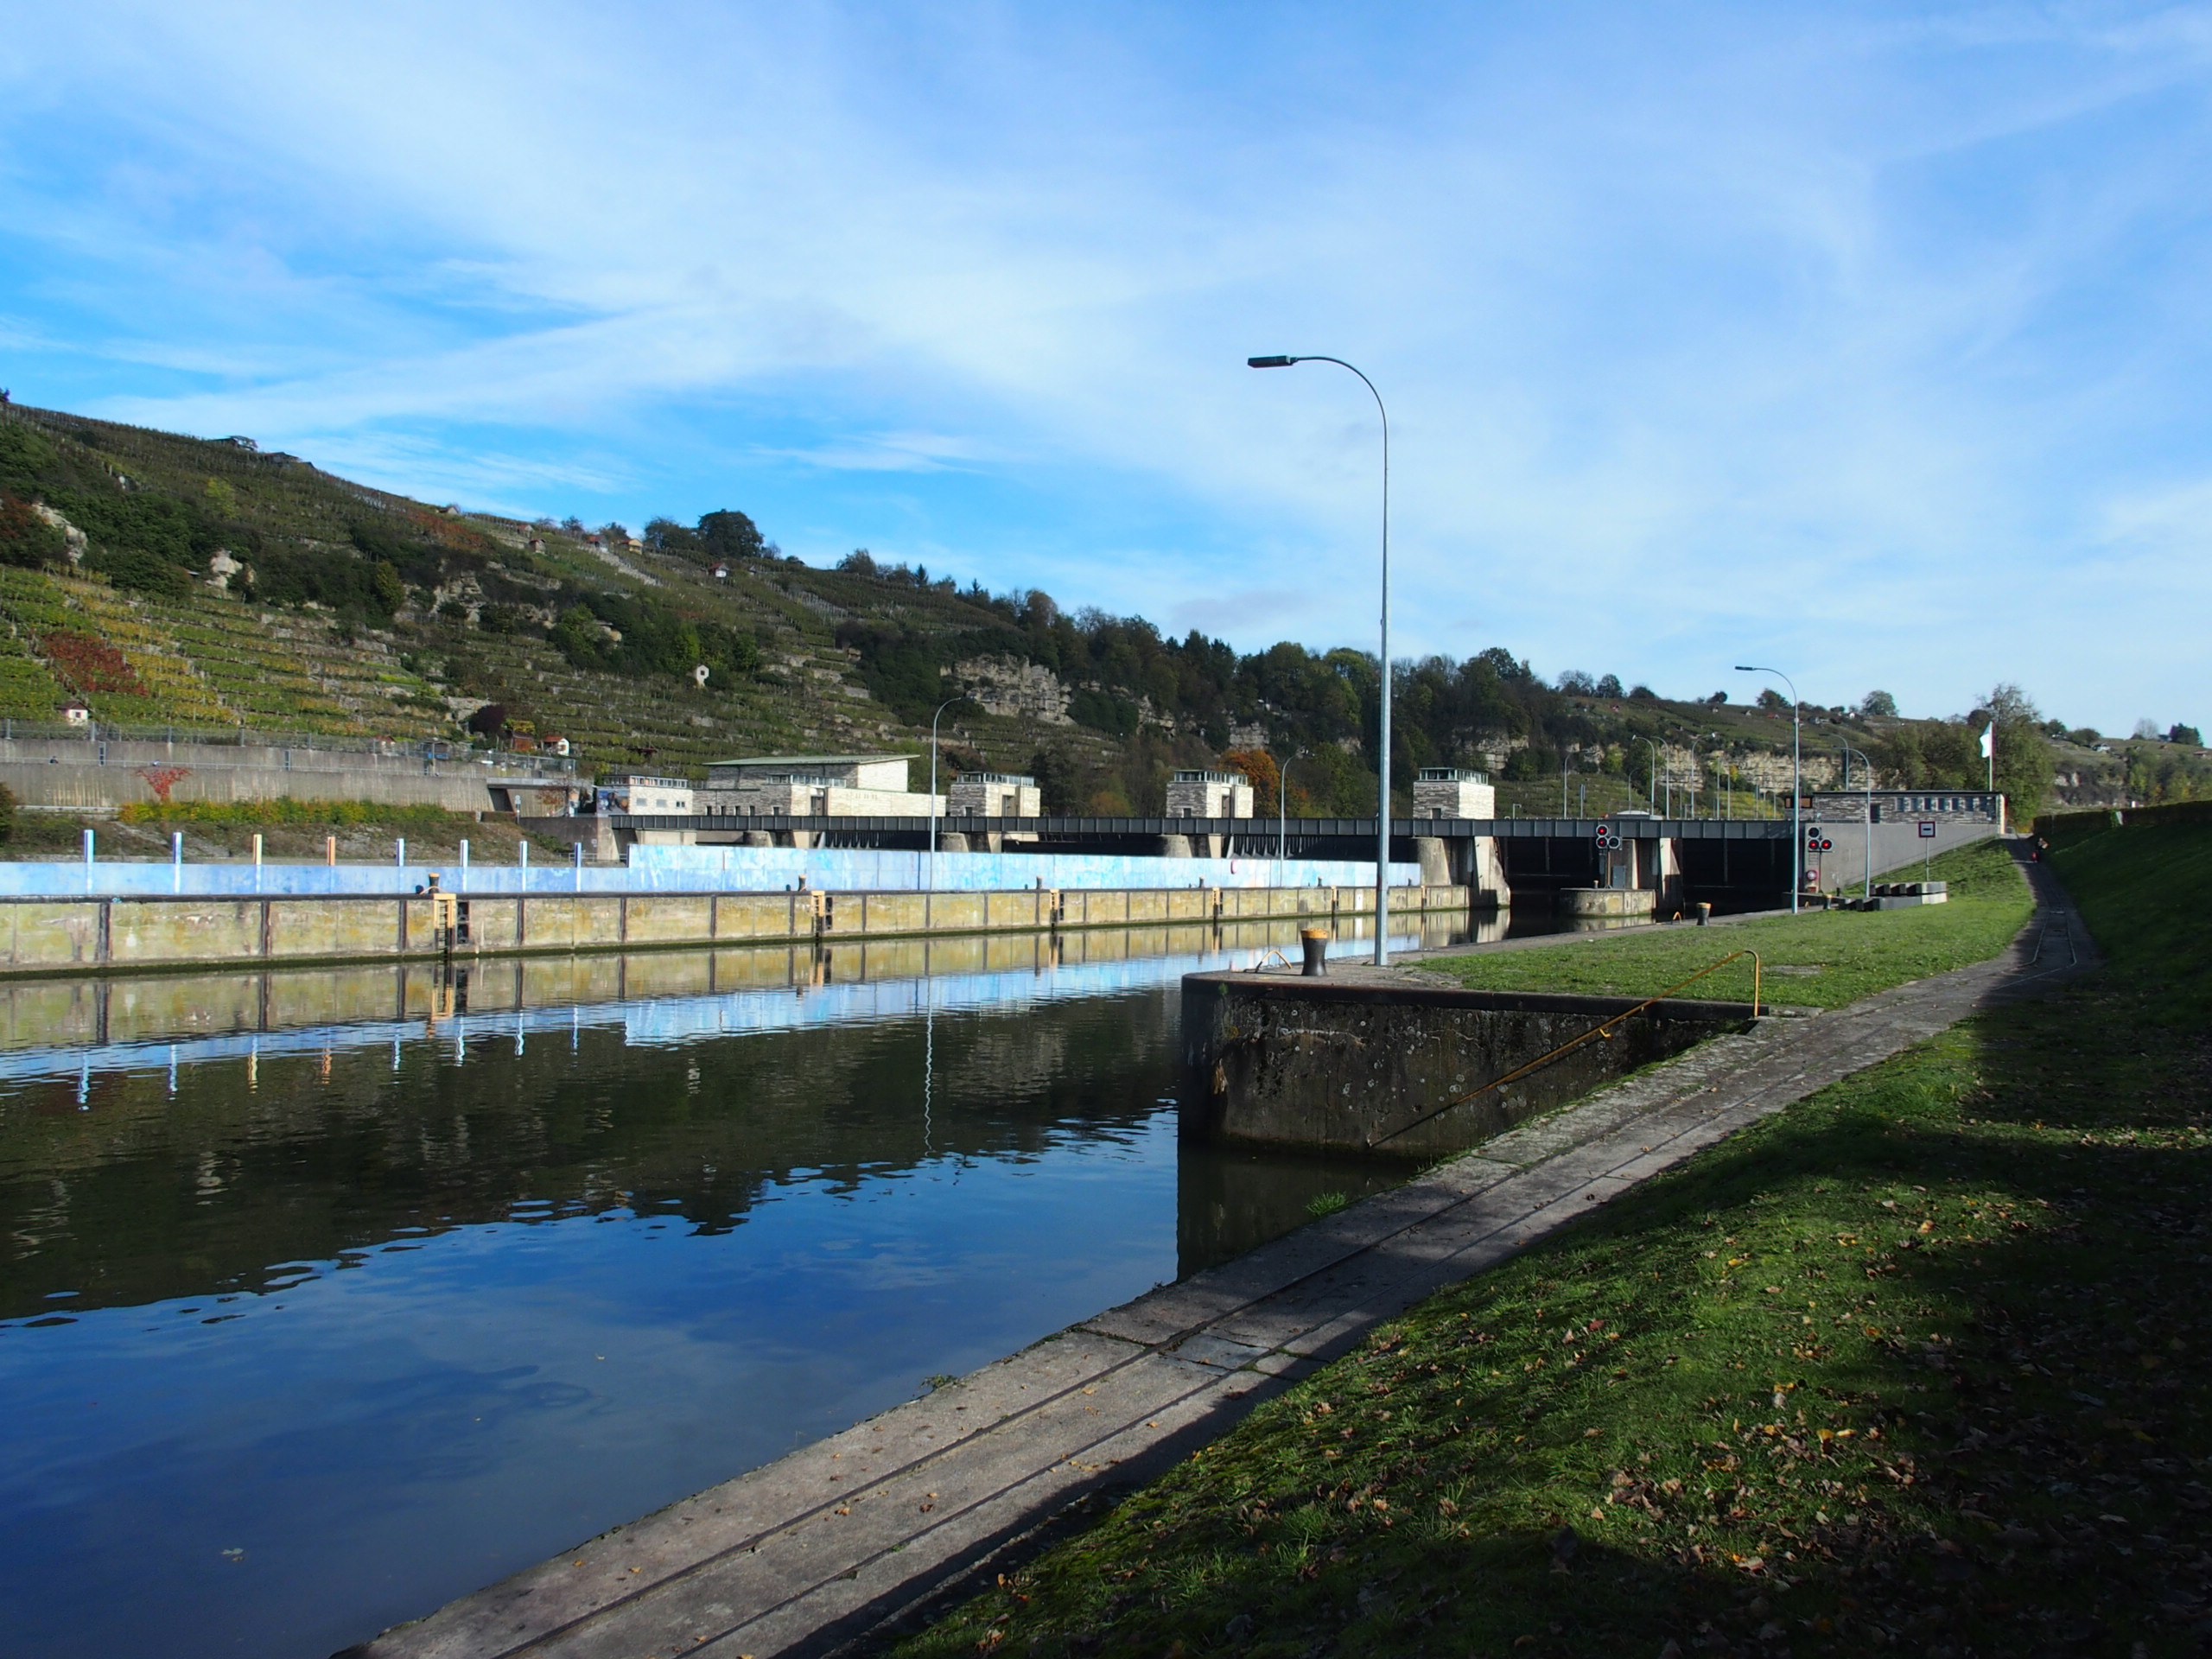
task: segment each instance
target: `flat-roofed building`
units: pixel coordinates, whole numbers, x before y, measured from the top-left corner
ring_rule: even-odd
[[[1496,791],[1486,772],[1449,767],[1421,767],[1413,786],[1414,817],[1487,820],[1496,817]]]
[[[910,756],[880,754],[772,756],[728,760],[710,763],[701,810],[710,813],[742,816],[928,817],[931,811],[931,796],[908,789]]]
[[[1254,792],[1249,780],[1243,773],[1180,768],[1173,772],[1166,791],[1166,816],[1169,817],[1251,818],[1254,811]]]
[[[595,790],[596,808],[601,813],[634,814],[693,815],[697,810],[695,786],[689,779],[639,774],[618,774],[601,782]]]
[[[947,791],[947,813],[953,817],[1031,817],[1042,816],[1041,792],[1033,776],[991,772],[967,773],[954,780]]]

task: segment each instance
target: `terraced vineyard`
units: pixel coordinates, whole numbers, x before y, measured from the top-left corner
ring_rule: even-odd
[[[99,725],[396,740],[504,741],[524,747],[560,735],[588,772],[639,766],[693,776],[728,754],[924,750],[930,710],[960,690],[976,696],[947,712],[945,735],[964,766],[1039,773],[1062,809],[1109,815],[1159,811],[1171,767],[1222,765],[1224,752],[1259,747],[1288,756],[1293,795],[1325,816],[1371,812],[1375,777],[1365,753],[1378,686],[1370,657],[1283,643],[1248,658],[1197,632],[1175,640],[1141,619],[1065,613],[1046,594],[996,594],[856,552],[829,570],[784,557],[741,512],[709,512],[692,528],[658,519],[643,537],[440,508],[359,485],[243,440],[203,441],[17,406],[0,407],[0,718],[46,723],[80,699]],[[1399,810],[1415,765],[1514,766],[1499,807],[1532,817],[1557,812],[1562,760],[1574,806],[1592,811],[1643,804],[1644,745],[1661,745],[1684,779],[1703,768],[1700,804],[1710,810],[1714,762],[1770,776],[1789,725],[1749,709],[1670,703],[1607,681],[1555,693],[1501,648],[1455,664],[1441,658],[1401,669]]]

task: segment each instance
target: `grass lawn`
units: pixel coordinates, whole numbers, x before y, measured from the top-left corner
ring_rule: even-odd
[[[2210,1300],[2203,1294],[2212,1187],[2212,960],[2196,928],[2212,898],[2212,829],[2116,830],[2054,854],[2111,963],[2045,1000],[1997,1009],[1789,1109],[1494,1271],[1436,1296],[1164,1477],[906,1643],[907,1654],[1545,1655],[2199,1653],[2212,1630]],[[1517,972],[1611,957],[1638,967],[1643,940],[1502,958]],[[1942,912],[1810,918],[1789,937],[1836,938]]]
[[[1656,994],[1738,950],[1756,950],[1768,971],[1764,999],[1779,1003],[1834,1008],[1891,986],[1986,959],[2003,949],[2025,921],[2031,906],[2024,887],[2005,849],[1992,842],[1957,849],[1935,861],[1934,878],[1950,882],[1949,899],[1944,905],[1884,912],[1816,912],[1704,929],[1678,925],[1592,936],[1572,943],[1435,961],[1421,964],[1479,989],[1548,990],[1643,995]],[[1747,959],[1727,966],[1684,990],[1685,996],[1750,1001],[1752,966]]]

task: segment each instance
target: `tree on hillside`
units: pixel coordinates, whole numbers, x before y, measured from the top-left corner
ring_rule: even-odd
[[[1994,724],[1994,779],[1996,787],[2007,797],[2011,815],[2018,823],[2026,823],[2037,813],[2052,782],[2054,763],[2052,749],[2042,729],[2043,717],[2031,697],[2016,683],[2000,682],[1984,701]]]
[[[1896,718],[1898,715],[1898,707],[1893,696],[1886,691],[1877,690],[1869,692],[1861,701],[1858,712],[1863,718]]]
[[[1255,817],[1269,817],[1281,798],[1282,774],[1274,757],[1265,750],[1236,749],[1224,752],[1221,757],[1224,766],[1244,775],[1254,789]]]
[[[724,509],[707,513],[697,521],[697,537],[710,558],[747,559],[761,557],[767,549],[761,533],[753,519],[741,511]]]
[[[655,518],[647,522],[644,534],[645,543],[653,550],[663,555],[697,558],[705,551],[703,541],[694,531],[666,518]]]

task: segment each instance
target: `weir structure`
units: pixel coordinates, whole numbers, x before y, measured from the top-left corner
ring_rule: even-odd
[[[1425,885],[1463,885],[1499,906],[1534,895],[1548,902],[1560,889],[1608,887],[1604,842],[1608,833],[1633,842],[1656,842],[1640,868],[1668,868],[1682,889],[1656,908],[1669,914],[1689,891],[1725,908],[1764,907],[1789,890],[1791,842],[1788,821],[1756,819],[1393,817],[1389,830],[1391,861],[1419,864]],[[1273,857],[1280,846],[1292,859],[1373,860],[1377,825],[1373,818],[1136,817],[1038,816],[939,819],[939,833],[981,846],[987,836],[1016,838],[1039,852],[1090,851],[1185,857],[1205,847],[1220,856]],[[912,818],[817,815],[709,815],[636,814],[525,820],[531,834],[588,842],[597,858],[615,859],[630,845],[712,844],[894,849],[921,846],[926,829]]]

